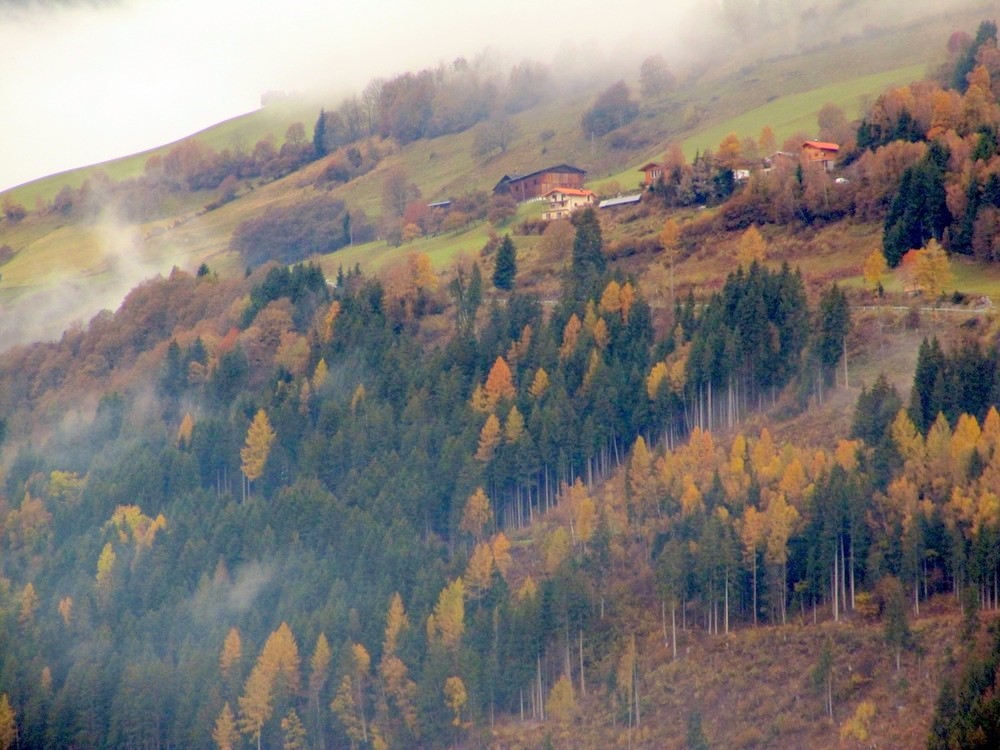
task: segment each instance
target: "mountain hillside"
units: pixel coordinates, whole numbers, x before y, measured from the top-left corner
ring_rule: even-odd
[[[399,76],[280,127],[282,139],[226,140],[262,113],[147,156],[40,188],[37,208],[15,191],[4,195],[0,271],[0,747],[385,748],[982,747],[1000,734],[993,693],[1000,563],[1000,335],[993,306],[1000,288],[1000,58],[996,24],[963,12],[900,28],[871,29],[804,53],[728,69],[673,71],[652,54],[638,76],[584,86],[527,61],[497,79],[466,60]],[[491,194],[500,177],[554,164],[579,164],[601,196],[638,191],[639,166],[653,159],[661,173],[637,203],[543,222],[544,204]],[[803,140],[838,143],[830,166],[809,159]]]

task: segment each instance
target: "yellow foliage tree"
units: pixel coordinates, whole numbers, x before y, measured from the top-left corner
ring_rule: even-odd
[[[398,645],[398,641],[401,634],[410,624],[400,594],[396,592],[392,595],[386,618],[386,624],[383,643],[383,654],[394,654]]]
[[[494,457],[501,440],[501,428],[499,420],[495,414],[491,413],[488,417],[481,431],[475,458],[484,463],[490,462]]]
[[[546,704],[546,712],[549,718],[560,723],[568,721],[574,707],[573,687],[568,677],[564,673],[556,682],[550,691]]]
[[[917,257],[914,269],[914,282],[917,288],[928,297],[937,297],[954,284],[954,280],[947,254],[936,240],[931,239],[925,248],[917,251]]]
[[[351,676],[346,673],[342,679],[337,693],[329,706],[344,727],[345,731],[353,746],[359,743],[367,744],[367,724],[356,699],[356,694]]]
[[[573,485],[569,486],[563,484],[562,489],[563,502],[567,504],[570,514],[573,536],[586,550],[586,545],[592,536],[595,528],[596,512],[596,506],[581,479],[577,478]]]
[[[113,575],[117,556],[113,549],[111,543],[106,543],[102,550],[97,563],[96,583],[98,592],[102,599],[106,600],[110,595],[113,584]]]
[[[516,405],[512,406],[505,422],[504,431],[505,442],[509,444],[513,444],[517,442],[524,433],[525,427],[525,422],[523,416]]]
[[[467,565],[464,580],[465,588],[471,598],[478,600],[491,588],[494,564],[492,551],[489,545],[485,543],[479,543],[475,547]]]
[[[317,641],[310,660],[310,674],[308,687],[310,700],[318,708],[318,698],[329,677],[329,670],[332,659],[332,654],[326,635],[322,632],[317,636]]]
[[[621,313],[621,288],[617,281],[613,280],[608,283],[603,292],[600,301],[600,310],[604,313],[615,315]]]
[[[242,644],[239,632],[234,626],[228,632],[224,640],[222,649],[220,655],[220,671],[224,680],[229,680],[234,674],[238,673],[239,668],[239,664],[242,658]]]
[[[238,700],[239,710],[238,725],[242,733],[250,736],[260,750],[263,727],[271,717],[273,710],[272,692],[274,676],[262,662],[258,660],[246,682],[243,693]]]
[[[738,255],[738,261],[741,266],[749,268],[755,260],[758,264],[765,263],[767,256],[767,243],[755,225],[751,225],[743,234],[740,239]]]
[[[506,578],[511,562],[511,557],[510,553],[511,543],[503,532],[498,532],[493,539],[491,547],[493,554],[494,563],[501,574]]]
[[[328,379],[329,373],[328,367],[325,359],[321,358],[314,369],[313,375],[311,381],[311,386],[314,391],[319,391]]]
[[[493,515],[490,502],[481,486],[467,499],[459,526],[460,530],[473,536],[477,542],[482,538],[483,532],[487,526],[492,521]]]
[[[461,578],[457,578],[445,587],[440,594],[437,602],[432,613],[428,618],[427,629],[429,640],[440,642],[449,649],[457,648],[464,633],[464,601],[465,593],[464,584]]]
[[[550,380],[548,374],[545,369],[540,367],[535,374],[528,392],[536,399],[540,399],[547,390],[550,384]]]
[[[226,701],[222,710],[216,720],[212,735],[213,740],[220,750],[234,750],[237,746],[240,736],[237,726],[235,717],[229,702]]]
[[[503,400],[510,400],[516,397],[516,390],[513,383],[513,376],[509,366],[503,357],[497,357],[487,377],[484,387],[484,391],[488,408],[493,411]]]
[[[543,547],[543,553],[545,569],[549,574],[554,574],[559,567],[568,556],[571,548],[571,539],[565,528],[559,526],[544,538]]]
[[[271,447],[276,435],[264,410],[260,409],[256,414],[248,430],[244,447],[240,450],[241,464],[241,469],[246,480],[245,495],[249,493],[250,484],[262,475]]]
[[[866,742],[870,736],[870,724],[875,715],[875,706],[873,702],[865,700],[859,703],[853,716],[843,722],[840,727],[840,737],[842,741],[855,740],[862,743]]]
[[[331,303],[324,317],[321,332],[321,336],[323,343],[329,343],[332,338],[334,325],[336,320],[339,315],[341,308],[339,300]]]
[[[451,676],[446,679],[443,690],[445,697],[446,704],[454,714],[452,723],[455,727],[462,728],[463,724],[461,717],[461,712],[467,701],[467,692],[463,682],[459,676]]]
[[[887,272],[888,266],[884,254],[881,249],[876,248],[866,257],[863,268],[863,277],[873,290],[877,290],[881,285],[881,281]]]
[[[178,428],[177,437],[177,442],[180,448],[185,448],[190,445],[192,435],[194,426],[194,420],[190,413],[186,413],[181,422]]]
[[[8,750],[13,747],[17,740],[17,734],[16,715],[10,703],[7,693],[3,693],[0,697],[0,750]]]
[[[282,750],[308,750],[307,736],[305,728],[302,722],[294,708],[292,708],[281,721],[281,727],[284,739],[282,747]]]
[[[960,415],[954,431],[951,437],[950,450],[952,465],[952,477],[954,482],[963,482],[968,475],[968,471],[982,433],[976,418],[964,413]]]
[[[58,610],[63,620],[64,624],[67,628],[71,625],[73,609],[73,598],[69,596],[60,599],[58,606]]]
[[[579,339],[579,336],[582,326],[580,319],[574,313],[567,322],[564,328],[562,342],[559,352],[560,359],[565,360],[569,358],[575,350]]]
[[[276,694],[280,696],[289,696],[297,694],[300,688],[300,656],[294,636],[286,622],[282,622],[266,641],[259,660],[273,677],[273,687]]]
[[[631,282],[626,281],[622,286],[619,294],[621,315],[624,322],[628,323],[630,312],[634,304],[636,292]]]
[[[666,381],[668,376],[668,369],[665,362],[657,362],[651,369],[646,379],[646,386],[647,394],[650,400],[655,400],[660,390],[662,383]]]

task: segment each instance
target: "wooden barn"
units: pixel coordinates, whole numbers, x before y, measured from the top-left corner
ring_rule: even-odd
[[[493,194],[508,194],[519,202],[542,196],[552,190],[561,187],[582,190],[585,170],[565,164],[561,164],[521,176],[505,175],[493,189]]]

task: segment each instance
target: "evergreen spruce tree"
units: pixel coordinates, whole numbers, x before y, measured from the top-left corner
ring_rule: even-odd
[[[603,240],[598,216],[593,208],[586,208],[574,218],[576,233],[573,244],[570,270],[572,287],[578,300],[589,294],[606,270],[607,262],[603,252]]]
[[[313,144],[317,159],[327,155],[328,149],[326,142],[326,114],[322,107],[314,127]]]
[[[514,285],[517,269],[516,249],[508,233],[503,239],[497,253],[493,278],[493,284],[497,289],[508,290],[512,289]]]

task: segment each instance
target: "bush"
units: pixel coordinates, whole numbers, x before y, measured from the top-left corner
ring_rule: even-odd
[[[237,251],[249,266],[258,266],[270,259],[283,264],[290,264],[314,255],[332,252],[347,244],[349,239],[344,230],[345,222],[345,203],[324,195],[299,204],[271,208],[260,217],[243,222],[234,231],[231,243],[232,248]],[[360,229],[355,220],[355,238]]]

